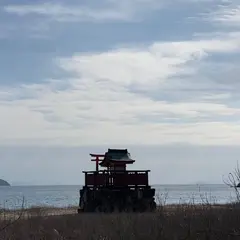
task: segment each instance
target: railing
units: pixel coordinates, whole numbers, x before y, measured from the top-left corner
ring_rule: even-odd
[[[105,186],[124,187],[132,187],[147,186],[149,185],[148,180],[148,174],[149,170],[145,170],[147,171],[96,171],[84,172],[85,174],[85,184],[86,186],[95,187]]]

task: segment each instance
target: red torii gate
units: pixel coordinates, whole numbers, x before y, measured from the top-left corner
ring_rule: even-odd
[[[95,157],[95,159],[92,159],[90,160],[96,162],[96,171],[99,171],[99,161],[103,161],[104,160],[99,158],[103,158],[106,156],[103,154],[90,154],[91,157]]]

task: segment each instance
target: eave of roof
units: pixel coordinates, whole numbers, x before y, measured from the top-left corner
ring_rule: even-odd
[[[105,160],[101,162],[100,165],[101,166],[116,165],[122,165],[131,164],[135,162],[135,160],[126,160],[128,161],[124,160]]]

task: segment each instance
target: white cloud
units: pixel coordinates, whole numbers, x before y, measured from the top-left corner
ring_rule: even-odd
[[[48,3],[50,2],[45,2],[38,4],[30,4],[26,5],[22,4],[18,5],[6,5],[3,10],[8,13],[16,14],[20,16],[25,16],[31,14],[33,14],[51,18],[52,20],[61,21],[96,21],[98,22],[111,20],[112,21],[138,21],[145,17],[150,13],[166,7],[172,6],[176,6],[176,4],[181,4],[185,3],[190,4],[195,4],[196,0],[174,0],[170,2],[166,1],[150,0],[123,0],[119,1],[113,0],[104,0],[104,1],[92,3],[82,4],[71,4],[71,0],[66,4],[56,2]],[[223,0],[198,0],[198,4],[200,2],[204,3],[207,2],[218,2],[216,3],[226,2]]]
[[[239,123],[232,120],[240,117],[240,111],[239,107],[231,107],[224,102],[225,95],[214,99],[196,98],[192,102],[183,101],[179,102],[169,101],[174,92],[161,100],[153,99],[150,94],[137,93],[131,90],[133,86],[151,90],[158,91],[159,95],[164,95],[164,88],[172,85],[172,76],[179,84],[174,87],[180,91],[182,83],[188,77],[190,86],[195,86],[198,73],[198,65],[210,55],[216,53],[227,53],[239,51],[238,36],[230,38],[192,41],[170,43],[166,42],[160,42],[140,48],[123,48],[101,53],[76,54],[66,58],[60,58],[55,61],[60,68],[70,73],[74,78],[55,81],[51,80],[43,84],[23,85],[18,88],[11,88],[3,89],[0,93],[0,107],[1,115],[0,130],[1,134],[0,139],[1,144],[58,144],[70,145],[81,144],[141,144],[159,144],[179,142],[202,144],[238,144],[240,133]],[[62,85],[67,87],[63,90]]]
[[[91,22],[95,23],[116,22],[142,22],[156,12],[160,11],[169,11],[170,14],[175,14],[171,9],[181,7],[185,3],[188,7],[192,4],[196,4],[196,0],[175,0],[171,1],[145,0],[126,0],[118,1],[114,0],[92,1],[84,3],[77,3],[70,0],[66,2],[52,1],[42,1],[41,3],[25,4],[12,4],[4,5],[1,10],[6,13],[21,17],[17,23],[13,20],[11,24],[7,19],[2,26],[0,24],[0,38],[4,38],[21,33],[24,37],[39,38],[43,38],[47,39],[51,37],[53,33],[58,31],[60,26],[61,27],[59,33],[63,31],[62,26],[59,22],[67,22],[71,24],[73,22]],[[209,2],[215,4],[226,2],[223,0],[198,0],[197,2],[204,5],[204,3]],[[24,17],[28,17],[26,22]],[[199,10],[201,12],[201,6]],[[159,12],[159,16],[162,14]]]
[[[169,78],[173,76],[178,76],[182,74],[187,75],[191,75],[197,71],[197,66],[191,64],[206,57],[210,54],[217,52],[235,52],[240,50],[239,37],[236,38],[224,39],[225,41],[218,39],[193,41],[179,42],[170,42],[156,43],[143,49],[119,49],[97,54],[76,55],[70,58],[60,59],[60,64],[63,69],[73,72],[84,78],[92,78],[100,80],[104,79],[113,81],[121,85],[126,86],[134,84],[141,85],[145,88],[153,87],[164,82]]]
[[[240,21],[240,5],[235,3],[239,3],[235,1],[231,2],[229,3],[231,4],[225,5],[220,5],[217,10],[208,14],[207,15],[206,19],[211,21],[211,22],[220,24],[228,26],[239,27]]]
[[[208,94],[202,97],[202,99],[209,100],[221,100],[230,99],[231,97],[230,93],[221,93],[219,94]]]
[[[33,14],[37,14],[42,16],[49,17],[53,20],[60,21],[97,21],[114,20],[127,21],[131,20],[136,19],[138,15],[149,10],[155,10],[162,6],[160,2],[153,0],[147,1],[143,1],[136,0],[132,1],[103,1],[99,6],[81,5],[77,5],[54,3],[47,3],[24,5],[8,5],[4,7],[4,10],[9,13],[19,14],[17,15],[22,16]]]

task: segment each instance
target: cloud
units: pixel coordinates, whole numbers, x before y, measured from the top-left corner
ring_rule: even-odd
[[[44,17],[49,17],[51,20],[69,22],[78,21],[103,22],[111,20],[112,21],[139,21],[148,16],[153,12],[163,9],[167,7],[172,7],[173,5],[186,3],[187,4],[195,4],[196,0],[175,0],[170,3],[166,1],[148,0],[124,0],[120,1],[112,0],[105,0],[100,2],[91,2],[91,1],[86,4],[74,4],[70,0],[68,4],[59,3],[58,1],[50,3],[48,2],[44,2],[40,4],[30,4],[12,5],[8,5],[4,6],[4,11],[8,13],[15,14],[20,16],[33,15],[38,15]],[[213,2],[212,0],[198,0],[198,4],[199,3]],[[214,2],[218,2],[222,2],[224,0],[214,0]]]
[[[231,97],[230,93],[219,93],[221,94],[216,94],[203,96],[203,99],[208,100],[225,100],[230,98]]]
[[[217,53],[227,53],[239,51],[238,38],[237,36],[236,38],[226,39],[226,41],[217,39],[193,41],[173,42],[165,42],[155,43],[142,49],[135,48],[129,49],[122,48],[98,54],[76,55],[70,58],[60,59],[59,63],[63,69],[74,72],[80,76],[87,78],[98,78],[99,80],[104,79],[113,81],[121,85],[128,86],[134,84],[143,85],[144,88],[153,87],[164,82],[170,77],[182,75],[191,75],[197,71],[197,67],[193,64],[212,54]]]
[[[160,22],[165,22],[165,15],[164,11],[167,11],[169,16],[170,22],[173,21],[175,25],[179,18],[186,18],[188,17],[176,14],[174,9],[180,8],[185,4],[191,11],[191,7],[195,8],[196,0],[175,0],[170,2],[166,1],[148,0],[124,0],[120,1],[112,0],[104,0],[100,2],[96,1],[87,1],[85,4],[70,0],[64,3],[61,1],[42,1],[41,3],[19,4],[7,4],[2,7],[3,26],[0,25],[0,31],[4,38],[11,36],[14,34],[22,35],[25,37],[50,39],[55,34],[61,34],[64,29],[67,33],[74,26],[73,23],[101,23],[103,25],[107,22],[112,24],[121,22],[126,23],[136,23],[141,24],[146,20],[151,21],[153,16],[155,18],[157,17]],[[223,0],[198,0],[199,7],[198,11],[202,11],[201,7],[205,4],[217,4],[225,1]],[[9,20],[9,16],[18,16],[19,21]],[[79,29],[85,31],[82,24]],[[191,17],[194,13],[190,13]]]
[[[213,23],[220,24],[225,26],[239,27],[240,19],[240,6],[237,1],[231,1],[226,5],[219,5],[217,9],[217,10],[214,11],[210,13],[206,14],[206,19],[211,22]]]
[[[101,5],[92,6],[90,5],[78,5],[54,3],[47,3],[47,2],[39,4],[23,5],[8,5],[4,7],[5,12],[10,13],[16,14],[20,16],[25,16],[31,14],[36,14],[44,17],[48,17],[53,20],[60,21],[103,21],[110,20],[131,21],[135,18],[137,18],[137,15],[150,10],[155,10],[159,8],[162,4],[154,0],[142,1],[138,0],[130,1],[113,1],[109,0],[107,1],[103,1]]]
[[[19,33],[26,37],[26,36],[32,38],[32,39],[36,38],[41,39],[50,39],[49,30],[50,32],[51,27],[49,22],[45,19],[44,21],[40,21],[32,19],[30,22],[25,22],[21,24],[14,22],[15,23],[9,22],[4,22],[0,23],[0,38],[7,39],[11,37],[13,38],[15,37],[19,37]]]
[[[229,37],[176,42],[156,42],[146,46],[130,48],[128,47],[114,48],[104,52],[75,53],[73,56],[56,58],[54,62],[60,70],[68,73],[69,77],[62,80],[49,79],[43,83],[22,85],[15,88],[11,87],[3,88],[0,93],[0,106],[1,116],[0,129],[1,133],[0,140],[1,144],[36,144],[40,145],[59,144],[67,145],[116,144],[166,144],[171,143],[216,144],[238,144],[240,129],[238,120],[240,113],[239,106],[232,106],[224,100],[231,99],[231,92],[225,92],[225,95],[218,95],[211,89],[207,92],[198,88],[202,84],[213,89],[217,87],[219,83],[213,78],[209,82],[202,72],[201,63],[205,63],[215,54],[227,54],[238,52],[240,48],[238,34],[233,37]],[[175,93],[180,93],[185,86],[196,91],[187,93],[191,100],[174,100]],[[167,88],[169,90],[168,94],[164,94]]]

